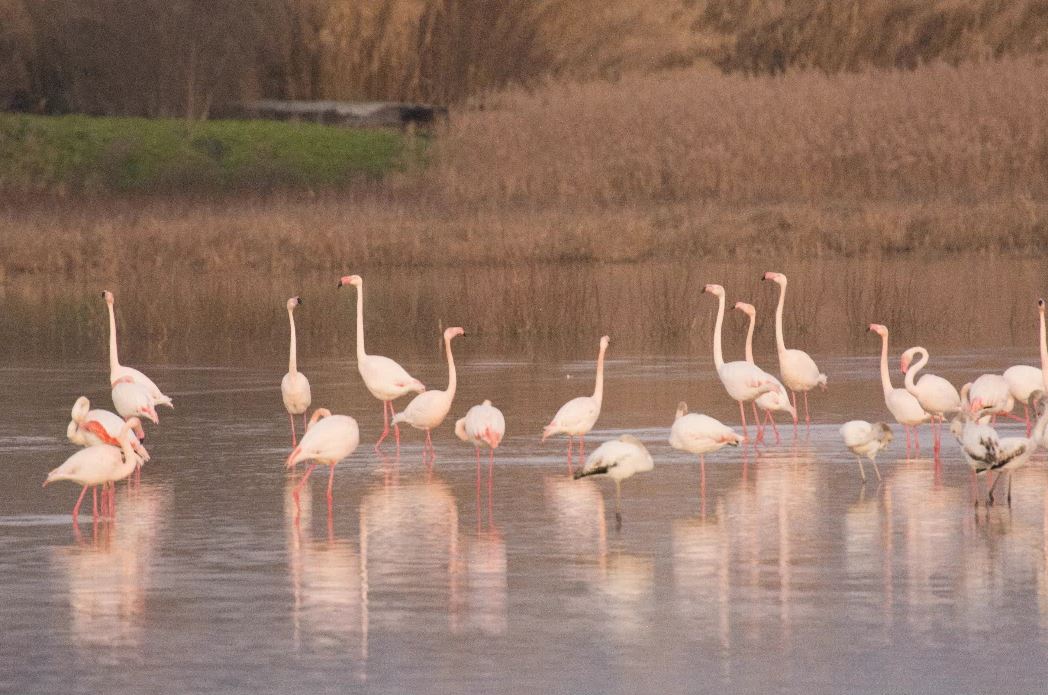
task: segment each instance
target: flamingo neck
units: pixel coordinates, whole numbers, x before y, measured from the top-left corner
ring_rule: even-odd
[[[445,338],[445,347],[447,355],[448,367],[448,386],[446,392],[446,398],[449,402],[453,400],[456,391],[457,381],[456,367],[454,362],[451,344],[451,338]]]
[[[289,308],[290,336],[289,363],[289,373],[294,374],[297,372],[297,347],[295,323],[293,316],[293,310]]]
[[[115,315],[113,305],[107,302],[109,326],[109,358],[111,373],[111,380],[120,367],[118,356],[118,351],[116,330]]]
[[[882,335],[882,346],[880,362],[880,373],[883,391],[886,396],[892,392],[893,388],[891,382],[888,364],[888,334]]]
[[[785,285],[780,285],[780,292],[776,312],[775,326],[777,350],[780,355],[786,352],[786,348],[784,343],[783,328],[783,316],[784,302],[786,289]]]
[[[1040,311],[1039,333],[1041,364],[1042,373],[1045,390],[1048,392],[1048,342],[1046,342],[1046,328],[1045,315],[1044,311]]]
[[[356,324],[357,335],[356,350],[358,362],[362,361],[366,356],[364,338],[363,305],[364,300],[363,295],[363,286],[361,282],[357,287]]]
[[[595,389],[592,397],[597,403],[599,408],[602,402],[604,375],[604,361],[606,348],[602,346],[599,351],[596,370],[596,374]]]
[[[722,348],[722,326],[725,308],[725,300],[723,295],[718,295],[718,312],[716,318],[713,343],[714,361],[716,369],[719,371],[724,364]]]
[[[745,360],[750,364],[755,364],[752,345],[755,326],[755,314],[750,314],[745,347]]]
[[[912,366],[908,369],[905,378],[905,385],[908,391],[912,391],[916,388],[915,383],[917,373],[925,366],[928,361],[928,352],[923,348],[917,348],[915,352],[920,354],[921,358]]]

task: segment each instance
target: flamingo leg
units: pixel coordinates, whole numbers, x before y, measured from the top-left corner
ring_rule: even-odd
[[[307,469],[303,477],[296,486],[293,491],[293,496],[297,503],[300,496],[300,492],[316,465],[316,462],[312,462]]]
[[[1003,472],[997,475],[994,479],[993,483],[990,487],[987,497],[987,506],[994,504],[994,499],[993,494],[995,489],[1003,474]]]
[[[756,404],[754,399],[751,403],[754,420],[757,428],[756,443],[761,443],[764,439],[764,428],[761,419],[758,414]]]
[[[856,458],[860,469],[861,480],[864,485],[866,482],[866,478],[863,465],[861,458],[857,454]]]
[[[427,428],[426,432],[426,436],[424,452],[428,451],[431,457],[435,460],[435,450],[432,443],[431,436],[431,430]]]
[[[330,505],[333,498],[333,478],[335,469],[335,465],[330,465],[329,481],[327,491],[327,499]]]
[[[305,432],[307,428],[307,414],[305,411],[302,415],[303,421],[303,431]]]
[[[78,523],[78,515],[81,504],[88,488],[88,486],[84,486],[80,495],[73,509],[72,514],[72,518],[73,524],[75,527]]]
[[[805,418],[806,424],[810,430],[810,416],[808,402],[808,393],[806,390],[804,394]]]
[[[790,391],[791,397],[791,403],[793,407],[793,414],[794,434],[795,440],[798,435],[798,426],[797,407],[797,403],[796,392],[791,389]]]
[[[1026,437],[1030,436],[1032,428],[1031,425],[1031,421],[1029,415],[1029,408],[1027,404],[1023,404],[1024,411],[1024,415],[1026,427]]]
[[[620,530],[622,525],[621,512],[620,513],[621,484],[621,480],[615,479],[616,489],[616,499],[615,508],[616,526],[616,530]]]
[[[573,474],[572,457],[572,435],[568,434],[567,455],[567,460],[569,472],[569,476]]]
[[[93,505],[92,508],[92,518],[93,522],[97,522],[98,517],[99,513],[98,504],[98,497],[97,486],[92,486]]]
[[[384,428],[382,433],[375,445],[375,452],[379,451],[381,443],[389,436],[389,410],[392,405],[390,401],[383,401],[383,408]]]
[[[399,460],[400,454],[400,439],[399,424],[395,424],[394,429],[396,448],[396,455]],[[392,403],[390,403],[390,409],[392,413],[393,408]]]
[[[488,484],[489,517],[489,524],[491,523],[490,519],[491,515],[491,498],[493,486],[493,465],[494,449],[489,448]]]
[[[293,448],[297,446],[297,437],[295,425],[294,417],[289,411],[289,418],[292,430]]]
[[[745,411],[744,406],[742,401],[738,401],[743,431],[744,433],[744,440],[749,440]]]
[[[580,440],[579,458],[580,462],[585,462],[585,436],[586,435],[582,434],[579,436]]]
[[[773,416],[772,411],[768,410],[767,413],[767,421],[770,422],[772,428],[776,438],[775,444],[777,445],[781,443],[781,437],[777,429],[776,422]]]

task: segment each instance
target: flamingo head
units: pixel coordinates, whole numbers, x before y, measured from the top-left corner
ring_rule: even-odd
[[[903,374],[906,374],[909,368],[916,350],[912,348],[904,352],[901,357],[900,362],[900,367]]]
[[[892,441],[894,436],[890,426],[883,422],[874,423],[874,429],[878,431],[877,435],[877,439],[881,442],[882,446],[887,444]]]
[[[460,440],[464,441],[468,441],[469,438],[465,428],[466,422],[466,418],[464,417],[456,421],[454,430],[456,435]]]
[[[362,278],[358,275],[348,275],[340,278],[338,286],[340,288],[346,285],[352,285],[359,288],[362,284]]]
[[[766,280],[773,281],[784,287],[787,285],[787,280],[786,276],[781,273],[773,272],[769,271],[762,276],[762,280]]]
[[[288,311],[292,311],[296,307],[303,303],[299,296],[295,296],[288,299],[287,303],[287,307]]]
[[[309,421],[307,427],[307,431],[318,421],[323,418],[332,416],[332,414],[330,410],[326,408],[317,408],[314,412]]]
[[[85,420],[90,409],[90,402],[88,398],[84,396],[80,396],[75,402],[71,412],[71,417],[74,423],[80,424]]]
[[[707,284],[704,288],[704,293],[709,293],[715,296],[719,297],[723,297],[725,293],[724,289],[721,285],[715,284]]]
[[[461,327],[448,327],[444,332],[444,340],[449,341],[455,337],[464,335],[464,329]]]
[[[69,421],[67,428],[67,438],[72,444],[81,445],[84,440],[82,435],[81,435],[79,426],[76,421]]]
[[[741,311],[750,317],[755,316],[755,309],[753,305],[741,301],[734,304],[734,309]]]
[[[600,338],[600,350],[606,350],[610,343],[610,336],[605,335]]]
[[[107,304],[112,305],[114,302],[114,296],[112,292],[108,290],[104,290],[102,295]]]
[[[1038,306],[1039,312],[1043,314],[1045,311],[1046,304],[1044,299],[1039,297],[1038,302]]]
[[[159,419],[154,406],[150,403],[149,405],[143,406],[139,409],[139,415],[148,419],[155,424],[159,424]],[[137,436],[142,437],[144,436],[140,423],[136,427],[135,431]],[[136,420],[139,418],[131,418]]]
[[[868,328],[868,331],[876,333],[882,337],[888,334],[888,329],[884,325],[871,323]]]
[[[682,417],[688,413],[688,404],[684,401],[680,401],[678,404],[675,416],[675,420]]]

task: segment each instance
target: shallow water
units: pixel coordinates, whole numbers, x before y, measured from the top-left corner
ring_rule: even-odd
[[[628,430],[648,443],[657,468],[623,483],[623,528],[615,531],[611,482],[567,478],[562,440],[539,444],[541,427],[564,400],[591,391],[593,362],[504,362],[479,358],[462,342],[456,414],[488,396],[506,413],[509,435],[497,454],[489,496],[486,467],[478,483],[472,450],[454,439],[448,423],[435,435],[438,457],[432,474],[421,464],[419,432],[405,431],[400,459],[377,457],[366,444],[335,470],[334,505],[328,513],[322,470],[297,508],[281,466],[290,446],[278,388],[282,365],[224,368],[160,365],[146,369],[177,402],[146,439],[153,456],[137,489],[119,489],[117,521],[92,528],[89,510],[76,537],[68,516],[78,491],[71,485],[39,486],[47,472],[74,451],[62,437],[72,402],[81,392],[108,407],[103,364],[0,368],[0,692],[343,692],[364,684],[374,692],[633,692],[680,691],[887,692],[1041,691],[1048,673],[1048,501],[1043,453],[1015,476],[1013,505],[972,509],[967,468],[951,441],[938,468],[927,458],[906,460],[898,438],[881,459],[884,483],[861,486],[853,459],[838,443],[836,425],[849,418],[884,418],[874,357],[816,357],[830,377],[830,391],[811,396],[815,425],[797,441],[760,450],[731,450],[708,456],[703,487],[697,463],[664,443],[678,399],[735,425],[737,413],[716,382],[709,359],[618,358],[609,359],[604,410],[588,446]],[[313,384],[314,403],[355,416],[368,444],[380,433],[380,405],[365,392],[351,360],[302,364]],[[933,370],[955,381],[1013,364],[1025,354],[933,356]],[[405,365],[433,387],[446,379],[444,366],[436,360]]]

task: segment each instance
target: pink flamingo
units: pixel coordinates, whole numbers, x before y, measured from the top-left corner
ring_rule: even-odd
[[[424,460],[427,452],[435,459],[435,452],[431,438],[431,431],[442,423],[450,410],[456,392],[457,378],[451,344],[452,339],[465,333],[462,327],[451,327],[444,331],[443,336],[448,364],[449,383],[446,390],[428,390],[414,397],[403,411],[394,415],[391,422],[395,426],[404,421],[417,429],[425,430],[426,434],[423,456]]]
[[[304,429],[306,425],[306,413],[311,403],[311,391],[309,382],[306,376],[297,370],[297,349],[296,332],[293,313],[295,308],[303,303],[298,296],[290,298],[286,303],[290,326],[289,368],[282,380],[281,385],[281,393],[283,402],[288,413],[292,431],[293,447],[297,445],[297,438],[295,428],[295,415],[302,415]]]
[[[109,348],[110,374],[110,384],[115,385],[120,379],[129,379],[133,382],[142,386],[156,404],[174,408],[172,399],[162,393],[155,383],[148,377],[140,371],[136,369],[120,365],[118,358],[116,327],[114,309],[114,294],[107,290],[102,293],[107,305],[109,321]]]
[[[500,444],[505,434],[505,420],[501,411],[492,405],[491,400],[485,400],[482,404],[471,407],[465,416],[457,421],[455,427],[455,433],[460,440],[472,443],[475,448],[477,472],[478,500],[479,504],[480,466],[480,445],[486,445],[489,449],[488,487],[489,491],[489,505],[493,476],[493,463],[494,451]]]
[[[888,365],[888,358],[889,330],[883,325],[870,323],[867,331],[873,332],[881,337],[882,345],[880,363],[880,372],[885,404],[897,422],[903,425],[906,435],[907,454],[909,454],[911,443],[911,428],[913,432],[912,436],[918,455],[920,451],[917,428],[920,424],[929,420],[931,416],[922,408],[920,403],[914,395],[904,388],[893,388]]]
[[[426,387],[392,359],[382,356],[366,354],[364,339],[363,304],[363,280],[358,274],[340,278],[338,287],[351,285],[357,288],[356,321],[357,334],[356,347],[358,369],[369,392],[384,404],[384,431],[374,447],[377,452],[389,433],[391,417],[394,413],[392,401],[410,392],[423,393]],[[394,425],[397,453],[399,457],[399,425]]]
[[[293,495],[298,502],[301,489],[318,463],[322,463],[330,466],[329,481],[327,489],[327,501],[331,504],[333,489],[333,477],[336,464],[353,453],[359,444],[359,431],[357,423],[353,418],[343,415],[332,415],[327,408],[318,408],[313,414],[307,426],[306,432],[297,446],[291,453],[286,462],[286,468],[292,468],[300,461],[313,460],[303,477],[294,490]]]
[[[553,435],[563,433],[568,435],[568,447],[567,451],[569,472],[572,468],[572,436],[578,436],[580,440],[580,460],[585,454],[585,434],[591,431],[599,417],[602,405],[604,366],[605,354],[610,341],[609,336],[604,335],[600,340],[596,371],[595,389],[593,395],[577,397],[564,404],[543,431],[542,441]]]
[[[912,347],[902,354],[901,367],[905,376],[905,389],[915,396],[921,406],[931,417],[931,424],[933,432],[934,452],[937,456],[941,450],[941,426],[946,414],[956,412],[961,409],[961,398],[956,388],[945,379],[934,374],[925,374],[915,384],[915,375],[927,364],[929,357],[928,351],[922,347]],[[921,356],[912,370],[910,366],[914,356],[920,352]]]
[[[756,407],[766,412],[766,418],[763,423],[758,419],[758,429],[757,442],[762,441],[764,436],[764,426],[770,422],[776,438],[776,444],[782,442],[772,412],[779,411],[787,413],[792,417],[796,419],[796,410],[790,402],[789,397],[784,386],[771,374],[764,372],[768,379],[774,383],[776,388],[761,394],[753,402],[755,419],[757,416]],[[737,302],[733,307],[748,316],[749,322],[745,347],[745,358],[748,363],[755,364],[752,345],[755,326],[755,308],[750,304],[743,302]]]

